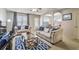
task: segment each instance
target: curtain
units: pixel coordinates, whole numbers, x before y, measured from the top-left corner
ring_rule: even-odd
[[[27,14],[27,23],[29,27],[29,14]]]
[[[13,21],[12,31],[14,32],[14,27],[17,26],[17,12],[14,12]]]

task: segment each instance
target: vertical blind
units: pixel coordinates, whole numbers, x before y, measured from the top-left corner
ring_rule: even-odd
[[[49,17],[45,16],[44,17],[43,23],[44,27],[48,26],[49,22],[50,18],[49,20]]]
[[[11,20],[11,24],[9,24],[7,23],[8,30],[12,30],[13,26],[14,16],[14,12],[8,11],[7,12],[7,20]]]
[[[28,25],[27,22],[27,15],[25,14],[17,13],[17,26],[21,26]]]

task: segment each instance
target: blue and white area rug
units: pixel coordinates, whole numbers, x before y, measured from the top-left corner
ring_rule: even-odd
[[[23,39],[25,39],[21,36],[16,36],[15,41],[15,50],[25,50],[25,48]]]
[[[40,40],[38,40],[38,45],[35,47],[30,49],[26,47],[25,46],[24,41],[24,37],[22,36],[17,36],[15,39],[15,50],[47,50],[51,47],[47,45],[47,44]]]

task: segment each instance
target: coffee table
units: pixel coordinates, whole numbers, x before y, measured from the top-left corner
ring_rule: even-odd
[[[38,44],[38,38],[33,38],[35,37],[32,38],[25,41],[25,47],[29,49],[35,48]]]

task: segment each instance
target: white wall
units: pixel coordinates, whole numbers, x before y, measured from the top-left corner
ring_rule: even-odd
[[[53,16],[49,16],[49,20],[50,18],[49,23],[49,24],[53,25]]]
[[[67,39],[65,40],[70,39],[76,39],[76,27],[75,29],[76,23],[76,9],[65,9],[67,10],[63,10],[62,13],[63,14],[72,13],[72,20],[66,21],[62,21],[63,34],[63,38],[64,40]]]
[[[37,21],[38,19],[40,24],[40,16],[38,15],[29,15],[29,23],[32,28],[32,32],[36,31],[35,30],[35,18],[37,18]]]
[[[2,25],[6,26],[6,9],[4,8],[0,8],[0,20],[2,21]]]
[[[40,26],[44,25],[43,24],[43,16],[41,14],[40,19]]]

